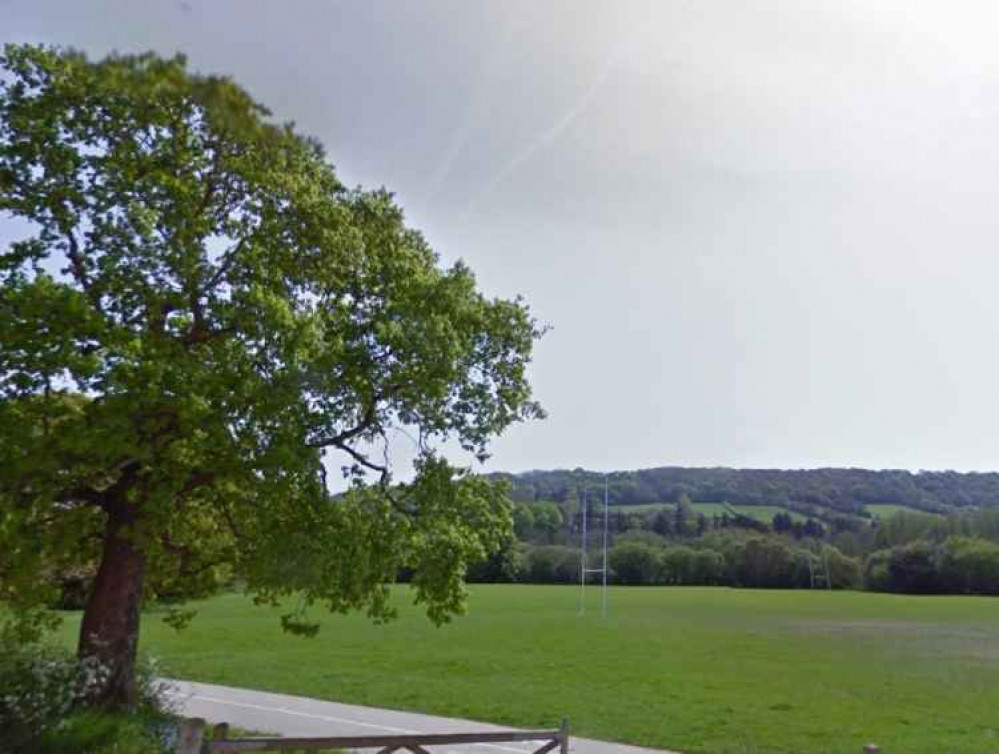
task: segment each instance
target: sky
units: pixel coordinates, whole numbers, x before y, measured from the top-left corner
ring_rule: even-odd
[[[550,331],[538,345],[530,378],[550,418],[513,427],[495,443],[489,470],[584,467],[605,470],[676,464],[769,467],[859,466],[877,468],[988,470],[999,468],[999,252],[999,45],[994,44],[999,8],[994,2],[673,0],[612,2],[487,0],[368,1],[134,0],[0,0],[0,41],[65,44],[99,56],[111,51],[185,53],[197,71],[230,74],[276,114],[322,141],[345,183],[389,187],[447,264],[464,258],[490,296],[522,295]],[[0,218],[0,244],[17,230]]]

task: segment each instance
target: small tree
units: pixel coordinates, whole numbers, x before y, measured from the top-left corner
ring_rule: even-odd
[[[624,541],[614,546],[610,551],[608,557],[609,565],[616,583],[631,585],[645,585],[658,583],[661,577],[662,569],[662,559],[660,551],[656,548],[640,541]]]
[[[526,539],[530,536],[535,524],[535,518],[532,511],[532,506],[523,504],[514,504],[512,511],[512,517],[515,535],[521,539]]]
[[[781,534],[791,531],[793,524],[793,520],[789,513],[782,511],[773,515],[771,526],[774,532]]]
[[[690,522],[693,521],[696,514],[689,496],[685,493],[681,493],[677,501],[674,513],[674,531],[677,535],[682,537],[686,534]]]
[[[659,510],[653,515],[650,529],[661,536],[668,536],[672,531],[672,520],[673,516],[666,510]]]
[[[0,594],[28,628],[46,594],[38,574],[53,559],[99,563],[82,621],[78,654],[102,662],[111,672],[90,701],[116,706],[131,704],[141,605],[159,593],[204,593],[225,573],[236,572],[258,598],[271,603],[292,592],[335,611],[363,609],[377,619],[391,615],[386,586],[403,567],[412,570],[416,597],[437,622],[462,609],[465,563],[482,559],[510,535],[509,509],[501,490],[446,463],[433,448],[450,437],[483,459],[491,439],[513,422],[540,416],[524,373],[539,330],[521,301],[489,300],[477,291],[473,274],[460,262],[444,270],[421,235],[407,227],[389,192],[344,188],[317,143],[268,120],[268,112],[228,79],[190,74],[182,58],[114,57],[92,63],[79,54],[26,46],[7,46],[0,62],[0,210],[28,221],[28,236],[0,253]],[[395,484],[387,456],[387,439],[395,427],[408,430],[418,449],[412,482]],[[334,496],[326,485],[326,454],[336,452],[342,460],[347,492]],[[312,632],[302,612],[282,618],[289,631]]]

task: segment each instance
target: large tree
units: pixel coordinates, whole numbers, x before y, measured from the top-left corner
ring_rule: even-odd
[[[190,73],[182,57],[114,56],[93,63],[77,52],[9,45],[0,59],[0,212],[23,219],[24,237],[0,250],[0,597],[23,619],[45,598],[44,575],[68,563],[98,563],[79,633],[79,655],[99,659],[110,671],[92,702],[127,706],[134,697],[134,670],[141,605],[158,594],[195,594],[209,590],[220,577],[234,573],[264,602],[299,594],[296,604],[324,603],[333,611],[363,609],[376,619],[390,615],[386,586],[403,567],[412,573],[416,596],[436,621],[462,609],[464,565],[497,547],[509,532],[509,513],[503,491],[444,460],[438,448],[447,441],[482,459],[491,439],[512,423],[541,415],[524,374],[539,329],[522,301],[486,299],[465,264],[444,267],[385,190],[348,189],[340,183],[319,144],[278,123],[230,79]],[[388,441],[401,432],[417,448],[413,473],[404,484],[391,478]],[[311,631],[303,611],[284,615],[287,629]],[[342,470],[347,482],[333,495],[325,470]]]

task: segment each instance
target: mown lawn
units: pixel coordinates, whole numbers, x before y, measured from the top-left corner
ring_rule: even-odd
[[[435,629],[399,590],[400,620],[375,627],[359,616],[329,617],[316,639],[282,636],[275,610],[254,607],[244,596],[227,595],[199,604],[199,616],[186,632],[177,635],[151,613],[144,618],[143,647],[162,661],[169,672],[185,678],[524,726],[552,726],[567,715],[578,734],[691,752],[729,753],[760,752],[857,754],[865,741],[878,741],[886,754],[980,754],[999,752],[999,598],[913,597],[857,593],[779,592],[700,588],[613,588],[608,619],[599,617],[597,589],[586,617],[578,617],[577,589],[557,586],[474,586],[470,615]],[[63,628],[67,642],[73,639],[77,621],[70,619]]]

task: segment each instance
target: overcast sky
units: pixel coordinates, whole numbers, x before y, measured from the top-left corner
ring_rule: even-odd
[[[229,73],[280,117],[322,140],[346,183],[389,187],[445,260],[466,259],[489,294],[523,295],[552,330],[537,347],[532,383],[551,418],[512,429],[496,445],[492,469],[571,467],[614,469],[673,464],[803,467],[820,466],[999,469],[999,45],[996,40],[999,5],[993,2],[706,2],[513,2],[509,0],[437,2],[70,1],[0,0],[0,39],[73,45],[95,55],[118,51],[184,52],[199,71]],[[0,219],[0,242],[13,231]]]

